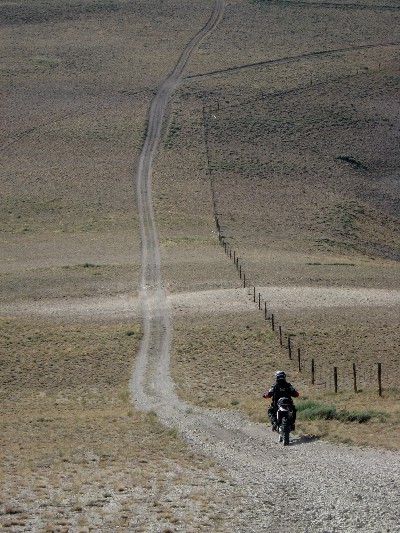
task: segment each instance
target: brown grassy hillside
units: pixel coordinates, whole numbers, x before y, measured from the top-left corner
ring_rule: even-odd
[[[156,206],[164,245],[164,279],[173,290],[187,290],[186,274],[171,267],[182,261],[191,265],[191,280],[206,288],[215,285],[220,273],[203,260],[210,253],[207,241],[216,237],[212,213],[218,217],[223,237],[239,257],[251,288],[256,287],[284,333],[284,348],[266,343],[264,348],[245,346],[253,355],[244,358],[242,346],[229,355],[225,373],[219,365],[218,351],[224,350],[224,343],[202,347],[208,355],[206,364],[192,354],[191,334],[182,347],[178,332],[175,377],[193,374],[206,375],[206,386],[181,384],[196,395],[217,398],[207,392],[214,367],[218,388],[229,391],[229,397],[246,397],[246,385],[234,386],[253,368],[254,354],[263,349],[272,364],[269,371],[259,366],[259,388],[272,377],[273,368],[284,366],[296,372],[298,362],[289,363],[286,353],[287,334],[291,335],[295,354],[300,347],[307,374],[290,374],[309,393],[311,358],[317,360],[317,380],[322,390],[333,388],[333,366],[338,366],[340,390],[352,390],[352,363],[358,365],[359,388],[377,393],[377,361],[382,363],[386,389],[397,389],[399,361],[399,304],[385,306],[351,305],[330,301],[313,309],[296,301],[296,311],[278,302],[277,309],[269,307],[269,287],[325,287],[399,290],[398,116],[396,98],[399,88],[398,50],[395,27],[399,16],[394,6],[381,9],[377,3],[359,6],[325,6],[309,3],[260,3],[231,2],[219,32],[210,42],[206,42],[191,65],[190,74],[176,96],[155,173]],[[251,317],[244,316],[239,323],[220,325],[222,338],[236,338],[238,328],[244,337]],[[213,315],[201,325],[207,332],[217,318]],[[260,312],[260,327],[270,332],[270,322],[264,323]],[[189,233],[191,238],[184,248],[177,246]],[[374,406],[374,396],[357,403]],[[208,183],[215,210],[205,195]],[[201,217],[209,205],[207,221]],[[391,409],[395,395],[387,399]],[[236,287],[244,282],[236,277]]]
[[[305,370],[314,356],[318,362],[317,386],[291,362],[261,311],[230,313],[228,302],[223,315],[213,310],[175,319],[171,369],[181,395],[201,404],[243,408],[256,420],[265,420],[265,405],[260,398],[278,366],[283,367],[305,396],[359,411],[365,408],[384,414],[367,424],[316,422],[300,430],[348,442],[400,446],[386,437],[399,430],[399,305],[340,305],[298,309],[279,301],[271,308],[272,289],[313,287],[399,290],[399,50],[398,43],[399,11],[397,2],[335,3],[229,0],[221,24],[196,52],[174,97],[153,171],[153,196],[162,250],[163,280],[168,293],[236,288],[244,283],[218,243],[214,215],[218,216],[224,238],[235,250],[252,286],[240,296],[250,300],[255,285],[284,331],[302,351]],[[30,304],[50,300],[71,305],[73,299],[136,293],[140,276],[140,241],[135,203],[134,165],[146,131],[147,109],[158,86],[175,65],[184,46],[208,19],[212,1],[140,0],[24,2],[19,0],[0,4],[1,46],[0,201],[0,303],[25,308],[25,317],[2,316],[0,365],[2,485],[7,489],[0,499],[0,525],[8,530],[77,531],[124,528],[145,532],[147,516],[167,532],[177,524],[191,523],[194,531],[227,531],[230,517],[240,523],[240,493],[209,460],[191,455],[175,433],[161,427],[152,413],[143,416],[128,403],[127,386],[140,336],[140,321],[105,321],[94,314],[84,322],[36,319]],[[350,395],[352,362],[360,369],[360,395]],[[377,398],[376,362],[383,364],[384,396]],[[339,366],[340,395],[331,394],[333,364]],[[226,516],[233,500],[238,518]]]

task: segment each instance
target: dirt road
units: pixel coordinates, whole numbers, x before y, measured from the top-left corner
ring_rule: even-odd
[[[237,480],[250,501],[245,532],[260,532],[271,526],[274,531],[331,532],[400,532],[399,454],[366,449],[362,450],[316,442],[294,441],[292,446],[285,448],[278,445],[275,435],[263,426],[251,423],[244,416],[225,410],[207,410],[181,401],[175,393],[169,369],[172,312],[162,284],[160,270],[161,262],[157,231],[154,218],[151,189],[151,165],[156,154],[167,103],[175,87],[179,84],[185,65],[198,44],[217,25],[223,14],[224,2],[217,0],[209,21],[187,46],[173,72],[161,86],[151,105],[147,135],[137,166],[137,203],[140,216],[142,243],[142,277],[140,291],[140,303],[143,320],[144,335],[130,383],[132,401],[138,409],[156,412],[162,423],[175,428],[197,450],[213,457]]]

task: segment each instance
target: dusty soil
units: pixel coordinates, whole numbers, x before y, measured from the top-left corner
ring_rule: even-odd
[[[334,4],[228,1],[217,25],[191,56],[181,79],[166,77],[189,58],[181,53],[210,17],[214,3],[162,1],[97,3],[7,4],[0,8],[3,36],[1,94],[6,118],[1,127],[1,306],[2,485],[7,488],[0,498],[0,527],[10,531],[265,531],[357,531],[398,531],[398,453],[333,445],[309,438],[314,433],[336,440],[397,448],[398,422],[399,271],[397,91],[399,79],[396,36],[399,13],[395,3]],[[278,365],[285,367],[303,394],[348,407],[381,409],[389,417],[366,424],[300,424],[291,448],[283,450],[265,426],[265,406],[260,397]],[[147,192],[147,244],[134,187],[134,162],[145,139],[147,112],[158,87],[167,88],[168,118],[161,124],[165,109],[160,109],[154,125],[156,134],[147,177],[142,183]],[[296,346],[302,346],[305,366],[316,352],[321,361],[316,389],[291,361],[251,296],[254,285]],[[364,392],[351,396],[351,382],[335,397],[325,389],[321,365],[350,365],[354,361],[367,364],[359,380]],[[239,256],[251,288],[243,289],[236,269],[218,244],[214,216],[218,216],[224,235]],[[367,389],[375,382],[369,369],[379,360],[383,363],[385,384],[396,386],[381,399]],[[128,380],[134,363],[131,390],[134,406],[128,401]]]

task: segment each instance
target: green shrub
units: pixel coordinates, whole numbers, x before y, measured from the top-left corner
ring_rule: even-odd
[[[313,400],[305,400],[298,403],[296,407],[297,407],[298,415],[300,419],[308,420],[323,419],[330,419],[334,418],[335,414],[335,408],[330,406],[325,405],[320,402]]]
[[[345,422],[354,422],[363,423],[367,422],[374,417],[383,417],[388,416],[383,413],[373,411],[353,412],[349,412],[348,410],[344,409],[337,411],[335,406],[327,405],[317,401],[311,400],[305,400],[297,404],[298,418],[305,420],[337,420]]]
[[[297,411],[300,412],[308,409],[312,409],[322,405],[321,403],[314,400],[309,399],[305,399],[297,403],[296,404]]]

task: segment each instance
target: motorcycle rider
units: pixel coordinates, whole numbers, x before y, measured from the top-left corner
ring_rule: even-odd
[[[292,386],[292,384],[286,381],[286,374],[282,371],[277,371],[275,374],[276,383],[272,386],[268,392],[263,395],[263,398],[271,398],[272,402],[268,409],[268,416],[272,425],[272,430],[276,432],[278,427],[277,420],[277,410],[278,408],[277,403],[280,398],[288,398],[292,411],[293,409],[292,424],[292,430],[295,430],[296,413],[296,409],[292,400],[293,397],[298,397],[299,395],[298,391]]]

